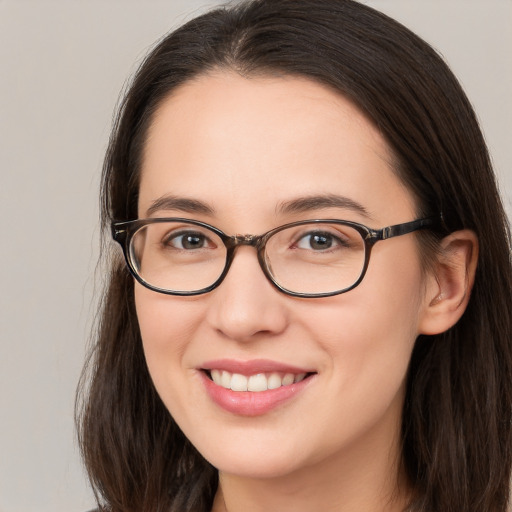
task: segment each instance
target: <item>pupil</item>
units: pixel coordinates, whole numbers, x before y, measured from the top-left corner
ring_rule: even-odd
[[[195,249],[202,246],[203,244],[203,237],[195,235],[188,235],[183,238],[182,244],[185,249]]]
[[[310,243],[312,248],[315,249],[326,249],[331,247],[332,246],[332,242],[331,238],[325,235],[321,235],[317,234],[311,237],[311,239]]]

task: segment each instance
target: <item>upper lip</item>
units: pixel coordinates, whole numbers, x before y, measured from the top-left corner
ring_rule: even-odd
[[[215,369],[248,376],[260,373],[269,373],[273,372],[298,374],[305,373],[314,373],[315,370],[308,368],[303,368],[285,363],[264,359],[245,360],[247,361],[228,359],[220,359],[205,362],[201,365],[200,369],[209,371]]]

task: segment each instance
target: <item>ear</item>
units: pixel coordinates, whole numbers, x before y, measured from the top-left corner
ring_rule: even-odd
[[[425,303],[419,322],[419,334],[433,335],[441,333],[451,328],[461,317],[467,306],[474,281],[478,257],[478,240],[474,232],[470,230],[460,230],[449,235],[442,240],[438,258],[427,279]]]

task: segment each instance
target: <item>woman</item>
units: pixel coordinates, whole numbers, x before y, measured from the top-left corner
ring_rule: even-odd
[[[202,15],[164,38],[143,62],[122,104],[106,156],[103,183],[103,222],[123,248],[126,261],[114,254],[95,346],[90,363],[91,380],[79,418],[80,443],[91,481],[104,511],[258,511],[263,510],[505,512],[508,504],[511,454],[512,366],[510,340],[511,273],[508,225],[496,188],[486,147],[470,104],[449,69],[427,44],[388,17],[352,0],[263,0],[246,2]]]

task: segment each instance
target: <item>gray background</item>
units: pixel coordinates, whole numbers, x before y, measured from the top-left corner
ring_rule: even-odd
[[[0,385],[0,512],[28,512],[83,511],[93,504],[80,463],[74,438],[73,413],[74,393],[95,311],[93,293],[101,279],[101,272],[95,272],[98,249],[97,192],[102,156],[105,148],[114,107],[123,84],[152,43],[166,31],[217,2],[196,0],[139,1],[119,0],[0,0],[0,212],[1,218]],[[458,75],[478,113],[495,162],[509,214],[512,210],[512,171],[510,146],[512,142],[512,71],[510,60],[512,45],[512,0],[376,0],[366,2],[399,19],[438,48]]]

